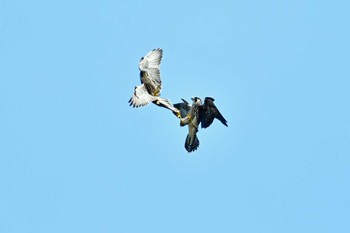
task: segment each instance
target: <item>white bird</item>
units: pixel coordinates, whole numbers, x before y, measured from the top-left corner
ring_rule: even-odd
[[[141,85],[135,87],[133,96],[129,99],[130,106],[137,107],[141,107],[147,105],[151,102],[161,107],[164,107],[171,110],[174,114],[178,116],[180,115],[179,110],[175,108],[169,100],[165,98],[161,98],[160,95],[162,87],[162,83],[160,75],[160,65],[162,57],[163,50],[160,48],[151,51],[144,57],[141,58],[139,65]]]

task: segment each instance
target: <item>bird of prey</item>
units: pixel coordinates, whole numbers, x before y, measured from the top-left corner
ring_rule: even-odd
[[[174,104],[174,107],[178,109],[180,113],[180,126],[188,125],[188,134],[185,141],[185,149],[189,152],[195,151],[199,146],[199,141],[197,135],[199,125],[200,123],[202,128],[206,128],[210,126],[215,118],[219,120],[226,126],[228,126],[226,120],[219,111],[216,107],[214,103],[214,99],[210,97],[206,97],[203,105],[200,98],[195,97],[191,99],[193,102],[191,106],[186,100],[182,99],[183,102],[181,103]]]
[[[145,56],[140,59],[139,65],[141,85],[135,87],[134,92],[132,96],[129,101],[130,106],[137,107],[141,107],[146,105],[151,102],[161,107],[164,107],[171,110],[174,114],[179,116],[179,112],[172,104],[168,99],[160,97],[162,87],[162,83],[160,75],[160,65],[163,53],[162,49],[158,48],[151,51]]]

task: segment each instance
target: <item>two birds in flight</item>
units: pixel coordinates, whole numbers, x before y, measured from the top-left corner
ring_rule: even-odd
[[[189,104],[186,100],[182,99],[182,102],[173,105],[168,99],[160,97],[162,86],[162,82],[160,76],[160,65],[163,53],[162,49],[158,48],[151,51],[145,56],[141,58],[139,65],[141,85],[135,87],[134,92],[129,101],[131,107],[142,107],[152,102],[157,105],[171,110],[180,120],[180,126],[188,125],[188,133],[185,142],[185,149],[189,152],[195,151],[199,146],[199,141],[197,135],[200,124],[202,128],[206,128],[210,126],[215,118],[221,121],[221,123],[228,127],[227,122],[216,107],[214,103],[214,99],[210,97],[206,97],[203,104],[200,98],[196,97],[192,98],[192,104]]]

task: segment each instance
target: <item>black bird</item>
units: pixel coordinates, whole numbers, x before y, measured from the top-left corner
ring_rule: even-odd
[[[228,126],[226,120],[219,111],[216,107],[214,103],[214,99],[210,97],[206,97],[203,105],[200,98],[195,97],[191,99],[193,102],[191,106],[186,100],[182,99],[183,102],[181,103],[174,104],[174,107],[180,111],[180,126],[188,125],[189,132],[186,138],[185,145],[185,149],[189,152],[195,151],[199,146],[199,141],[197,135],[198,127],[200,123],[202,128],[206,128],[210,126],[215,118],[219,120],[226,126]],[[173,113],[177,116],[179,114]]]

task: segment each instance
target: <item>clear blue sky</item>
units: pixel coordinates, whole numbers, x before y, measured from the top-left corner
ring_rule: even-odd
[[[0,232],[8,233],[117,232],[127,233],[136,232],[248,232],[271,233],[350,232],[350,156],[350,142],[349,1],[324,0],[282,1],[275,0],[259,1],[138,1],[123,0],[115,1],[50,1],[0,0]],[[153,105],[138,109],[130,108],[127,102],[139,81],[138,62],[150,49],[163,47],[164,53],[161,69],[163,81],[163,96],[177,103],[182,98],[213,96],[217,106],[228,121],[228,129],[216,120],[210,128],[198,132],[201,145],[195,153],[188,154],[183,147],[188,128],[179,128],[179,120],[168,111]]]

